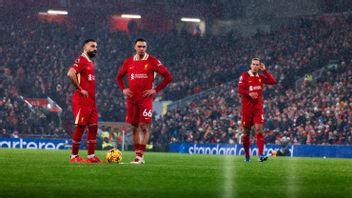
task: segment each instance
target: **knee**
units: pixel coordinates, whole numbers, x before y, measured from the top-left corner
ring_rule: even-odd
[[[132,130],[133,132],[137,132],[138,130],[138,124],[132,124],[131,127],[132,125]]]
[[[244,138],[249,136],[249,134],[245,132],[244,132],[243,131],[242,136]]]
[[[256,134],[263,133],[263,129],[261,127],[257,127],[256,126],[255,131]]]
[[[143,132],[147,132],[149,128],[149,124],[141,124],[140,127]]]
[[[250,136],[250,133],[251,129],[249,128],[243,128],[243,131],[242,136]]]

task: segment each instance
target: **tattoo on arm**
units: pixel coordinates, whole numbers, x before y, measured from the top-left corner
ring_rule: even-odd
[[[71,69],[68,71],[67,76],[69,79],[71,83],[72,84],[78,89],[80,87],[77,79],[76,72],[75,70],[71,68]]]

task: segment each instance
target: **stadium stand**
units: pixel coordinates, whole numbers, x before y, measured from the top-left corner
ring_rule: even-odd
[[[221,142],[234,143],[239,141],[239,97],[236,90],[238,78],[241,72],[247,70],[250,57],[260,56],[279,81],[279,86],[266,91],[267,119],[266,128],[268,132],[266,138],[268,143],[277,143],[281,137],[288,136],[294,144],[351,144],[351,100],[350,77],[345,75],[349,73],[352,30],[351,15],[343,15],[332,24],[327,24],[317,16],[296,19],[296,23],[284,25],[269,33],[258,32],[254,37],[235,39],[230,36],[195,36],[184,31],[178,32],[174,30],[168,33],[153,33],[142,31],[135,35],[110,30],[106,15],[93,15],[91,20],[83,20],[81,16],[76,16],[75,21],[79,26],[42,22],[34,16],[22,15],[20,11],[10,10],[6,15],[6,20],[1,21],[0,36],[1,40],[0,75],[1,98],[0,105],[0,125],[2,137],[20,136],[57,137],[70,137],[72,126],[72,117],[70,98],[73,90],[66,78],[67,69],[80,53],[80,42],[89,37],[97,38],[99,51],[96,59],[97,75],[97,100],[100,121],[124,121],[124,99],[114,82],[116,73],[124,58],[133,53],[131,46],[133,39],[138,36],[146,37],[150,44],[150,53],[156,55],[169,68],[175,79],[164,92],[158,97],[162,100],[178,100],[213,88],[208,97],[194,102],[189,107],[169,112],[154,123],[153,143],[164,149],[166,144],[172,142],[200,142],[214,143]],[[317,81],[316,87],[311,87],[304,89],[294,89],[294,82],[305,74],[321,68],[331,59],[346,63],[339,70],[345,69],[346,73],[331,71],[324,75],[326,81]],[[51,112],[44,108],[30,108],[24,99],[51,97],[63,110],[60,115]],[[316,106],[302,106],[302,101],[314,100]],[[323,100],[330,113],[320,107]],[[323,95],[317,95],[322,92],[321,87],[327,87]],[[342,93],[340,84],[347,86]],[[340,93],[338,101],[331,101]],[[322,113],[316,116],[314,108]],[[18,24],[13,24],[14,18]],[[326,129],[327,122],[330,128]],[[292,127],[295,122],[297,126]]]

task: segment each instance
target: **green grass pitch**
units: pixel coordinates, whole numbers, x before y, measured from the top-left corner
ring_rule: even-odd
[[[124,152],[123,164],[69,164],[70,150],[50,150],[0,149],[0,197],[65,197],[141,197],[145,198],[170,197],[221,197],[225,198],[240,197],[281,197],[298,198],[325,197],[329,198],[344,197],[352,197],[352,159],[295,158],[271,158],[263,163],[257,162],[257,158],[253,157],[251,163],[245,163],[242,156],[229,156],[195,155],[163,153],[145,153],[146,165],[131,165],[127,163],[134,158],[133,152]],[[98,156],[104,158],[105,152],[97,151]],[[82,156],[86,156],[86,151],[81,151]]]

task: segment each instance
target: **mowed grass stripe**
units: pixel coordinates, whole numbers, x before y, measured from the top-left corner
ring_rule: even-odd
[[[295,197],[352,197],[351,185],[352,187],[352,159],[344,159],[300,158],[270,158],[267,162],[259,163],[254,156],[250,163],[243,163],[243,156],[232,156],[228,158],[234,161],[225,163],[225,156],[174,154],[170,153],[145,153],[146,164],[141,166],[128,164],[134,157],[134,152],[124,152],[123,165],[105,163],[100,165],[94,164],[69,164],[70,150],[48,150],[0,149],[0,197],[105,197],[109,196],[122,197],[223,197],[230,192],[239,197],[286,197],[291,194]],[[233,164],[233,168],[226,167],[233,172],[232,181],[226,183],[233,185],[231,190],[226,191],[224,184],[226,180],[224,167]],[[98,151],[97,156],[104,158],[105,151]],[[81,155],[85,157],[87,151],[80,151]]]

